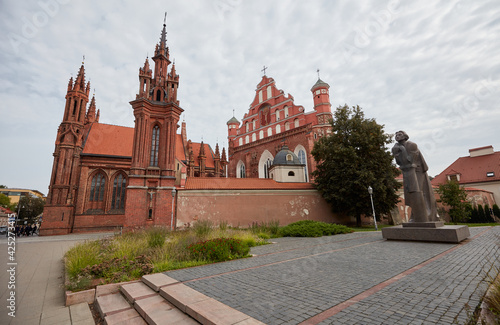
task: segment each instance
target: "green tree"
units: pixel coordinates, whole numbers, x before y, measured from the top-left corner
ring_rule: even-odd
[[[477,207],[472,207],[471,211],[470,216],[469,222],[472,223],[476,223],[480,222],[479,219],[479,215]]]
[[[496,204],[494,204],[492,208],[493,208],[493,214],[498,218],[500,218],[500,209],[498,205]]]
[[[482,205],[478,204],[478,208],[477,206],[478,212],[478,222],[482,223],[486,222],[486,217],[484,209]]]
[[[26,196],[22,196],[18,204],[21,207],[15,212],[19,211],[19,219],[31,223],[35,222],[37,217],[43,212],[44,205],[45,203],[44,199],[37,197]]]
[[[490,209],[488,204],[485,204],[484,207],[485,217],[485,221],[483,222],[487,223],[494,222],[494,220],[492,216],[492,211]]]
[[[10,209],[12,211],[14,211],[15,205],[11,203],[11,202],[10,198],[6,195],[2,193],[0,193],[0,206]]]
[[[373,189],[373,199],[377,215],[390,213],[399,200],[397,192],[400,185],[395,179],[400,173],[393,163],[392,154],[384,147],[390,143],[392,136],[384,133],[383,126],[376,123],[375,119],[367,119],[359,106],[351,107],[345,105],[337,108],[331,121],[332,133],[319,139],[315,144],[312,153],[317,163],[317,168],[313,173],[315,186],[332,208],[333,212],[355,217],[357,226],[361,226],[361,215],[372,215],[372,210],[368,189],[370,185]]]
[[[444,184],[440,184],[437,191],[440,196],[439,202],[443,203],[445,206],[449,207],[448,214],[450,218],[453,223],[462,222],[466,222],[470,219],[471,211],[468,206],[470,205],[467,199],[467,194],[463,187],[461,187],[457,181],[451,180]]]

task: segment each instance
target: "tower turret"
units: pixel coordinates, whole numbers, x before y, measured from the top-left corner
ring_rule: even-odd
[[[331,105],[329,97],[329,90],[330,86],[325,82],[318,77],[318,81],[315,83],[311,89],[313,95],[314,107],[319,124],[328,124],[332,116],[331,111]]]
[[[239,129],[240,123],[234,116],[227,122],[228,128],[228,140],[231,141],[235,139],[237,134],[237,130]]]
[[[131,227],[139,227],[158,224],[165,225],[170,225],[171,219],[166,217],[165,211],[172,211],[172,190],[175,184],[175,173],[176,131],[182,110],[177,99],[177,90],[179,78],[173,66],[168,74],[168,68],[170,64],[168,47],[166,41],[166,19],[163,25],[159,44],[156,45],[155,54],[152,58],[154,65],[153,69],[150,69],[148,58],[144,63],[143,67],[139,69],[139,92],[134,100],[130,102],[132,106],[135,119],[134,138],[129,182],[127,193],[125,223]],[[150,201],[144,202],[143,197],[148,197]]]
[[[93,98],[88,113],[86,107],[89,99],[90,86],[90,82],[85,83],[85,71],[83,62],[76,79],[70,78],[68,85],[66,97],[66,102],[62,121],[58,129],[55,144],[53,167],[46,204],[44,208],[44,226],[41,230],[41,234],[51,235],[52,234],[64,234],[72,232],[74,220],[74,211],[77,197],[78,181],[77,175],[80,173],[80,154],[83,148],[82,141],[85,130],[85,124],[89,118],[95,120],[95,99]]]

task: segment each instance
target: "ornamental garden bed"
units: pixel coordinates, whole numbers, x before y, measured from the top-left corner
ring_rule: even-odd
[[[296,237],[314,237],[352,232],[353,230],[345,226],[306,220],[297,222],[284,227],[279,227],[279,221],[274,221],[259,224],[255,223],[244,229],[228,227],[225,222],[215,225],[206,219],[195,223],[192,228],[178,231],[171,231],[162,227],[156,227],[122,234],[107,238],[77,244],[66,253],[65,260],[67,297],[76,292],[90,290],[86,293],[91,296],[91,292],[96,286],[138,280],[144,275],[229,260],[249,257],[250,248],[254,246],[268,244],[267,239],[275,237],[289,236]]]

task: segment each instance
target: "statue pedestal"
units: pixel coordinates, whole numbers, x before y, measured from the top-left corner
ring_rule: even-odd
[[[439,242],[454,243],[458,243],[464,240],[470,236],[470,234],[468,226],[458,225],[450,225],[445,226],[441,220],[436,222],[419,222],[403,223],[403,225],[386,228],[382,228],[382,235],[384,239],[390,240],[413,241]]]

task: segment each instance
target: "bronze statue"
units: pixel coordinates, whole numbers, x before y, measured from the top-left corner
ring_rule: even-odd
[[[410,206],[412,211],[411,213],[410,222],[427,222],[440,221],[437,211],[436,203],[433,190],[427,173],[428,167],[424,159],[417,146],[414,142],[408,141],[409,137],[405,131],[397,131],[395,137],[397,142],[392,149],[392,152],[403,173],[404,195],[406,205]]]

